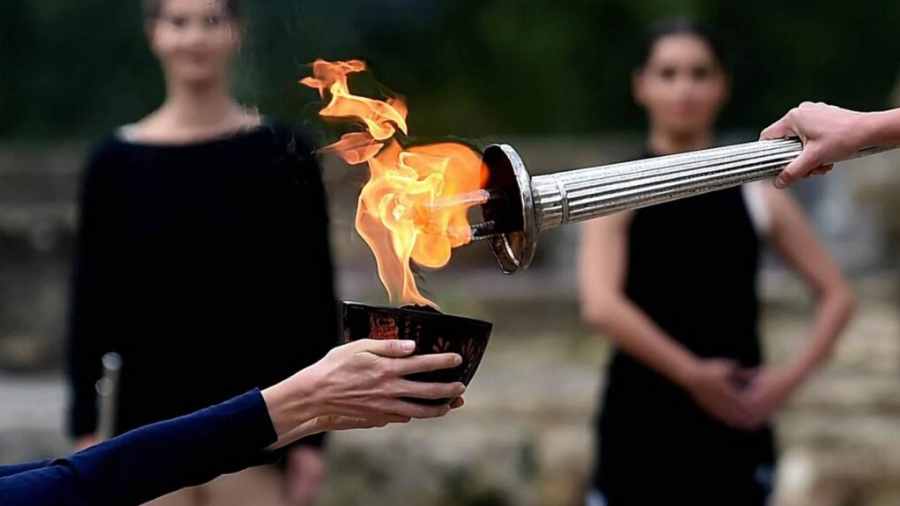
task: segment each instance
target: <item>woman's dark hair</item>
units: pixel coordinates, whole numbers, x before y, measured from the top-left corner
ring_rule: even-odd
[[[143,12],[145,19],[151,20],[159,17],[163,4],[167,0],[142,0]],[[241,15],[240,0],[208,0],[211,2],[215,1],[220,2],[228,16],[234,19],[240,19]]]
[[[700,22],[687,18],[673,18],[659,21],[651,25],[646,31],[641,48],[640,59],[636,69],[639,70],[646,66],[658,42],[663,39],[670,36],[685,35],[697,37],[705,42],[722,68],[728,69],[726,53],[722,42],[712,27]]]

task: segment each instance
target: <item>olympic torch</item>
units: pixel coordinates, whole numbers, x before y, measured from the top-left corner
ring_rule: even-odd
[[[562,225],[584,221],[620,211],[637,209],[773,177],[801,153],[803,146],[798,139],[760,141],[602,166],[556,172],[532,177],[515,149],[508,145],[491,145],[484,152],[484,162],[489,170],[490,177],[485,189],[476,194],[453,197],[454,200],[474,199],[480,204],[485,221],[472,226],[471,235],[474,240],[488,240],[501,269],[510,274],[529,266],[534,256],[540,233]],[[897,148],[884,146],[874,146],[857,152],[852,158],[857,158]]]

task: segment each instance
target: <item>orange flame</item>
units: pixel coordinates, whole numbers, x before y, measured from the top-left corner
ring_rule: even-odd
[[[345,134],[338,142],[326,147],[321,151],[335,153],[350,165],[368,163],[371,177],[360,194],[356,219],[356,229],[370,247],[375,257],[380,278],[393,303],[437,306],[419,292],[410,265],[411,260],[427,268],[441,268],[450,261],[452,249],[470,243],[471,237],[467,212],[472,203],[441,204],[447,197],[476,191],[484,187],[487,176],[480,154],[464,144],[448,142],[404,148],[396,139],[397,133],[408,134],[406,104],[397,97],[383,101],[355,95],[350,92],[348,74],[366,71],[366,64],[358,60],[332,62],[317,60],[313,65],[313,77],[304,78],[300,83],[319,90],[321,98],[331,95],[330,102],[318,113],[323,117],[361,121],[366,131]]]

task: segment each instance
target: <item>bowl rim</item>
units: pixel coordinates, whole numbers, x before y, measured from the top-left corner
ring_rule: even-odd
[[[377,305],[369,304],[355,301],[340,300],[342,307],[353,306],[378,310],[393,311],[399,311],[412,314],[417,317],[430,319],[439,318],[446,319],[448,318],[454,321],[458,321],[465,324],[484,327],[487,327],[488,335],[492,332],[493,327],[493,323],[488,321],[446,313],[439,311],[433,312],[414,309],[407,307],[400,307]]]

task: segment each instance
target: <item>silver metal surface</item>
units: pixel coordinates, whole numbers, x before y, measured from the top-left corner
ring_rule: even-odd
[[[122,365],[122,357],[117,353],[112,352],[106,354],[102,357],[103,377],[97,382],[98,402],[98,423],[97,436],[101,442],[115,436],[115,431],[119,385]]]
[[[502,271],[509,274],[528,267],[533,259],[537,244],[538,229],[532,196],[532,179],[528,173],[522,160],[514,148],[506,144],[489,146],[483,157],[490,166],[490,170],[503,173],[504,178],[515,185],[518,194],[512,196],[520,206],[522,226],[518,230],[493,236],[490,245]]]
[[[485,158],[491,169],[508,170],[512,167],[519,185],[523,223],[522,230],[501,234],[493,239],[492,248],[503,271],[509,273],[528,267],[533,259],[539,233],[564,224],[584,221],[620,211],[631,210],[724,189],[755,181],[774,177],[802,152],[802,143],[796,139],[761,141],[621,163],[559,172],[533,177],[529,176],[521,159],[510,145],[496,145],[486,148]],[[887,147],[872,147],[859,151],[852,159],[892,149]],[[490,163],[502,152],[508,159],[508,163]]]

